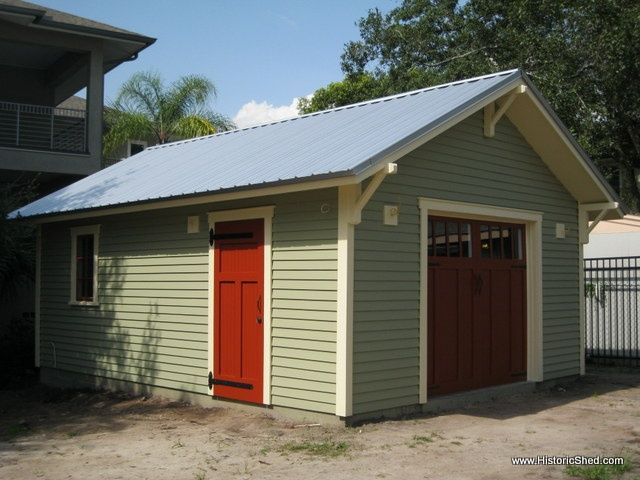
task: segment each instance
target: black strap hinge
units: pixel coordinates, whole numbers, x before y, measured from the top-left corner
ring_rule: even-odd
[[[212,227],[209,231],[209,242],[211,246],[215,240],[239,239],[249,239],[253,238],[253,232],[243,232],[220,234],[215,234]]]
[[[252,384],[231,381],[218,379],[213,378],[213,373],[209,371],[208,380],[209,389],[211,389],[214,385],[218,385],[238,388],[242,389],[251,390],[254,388]]]

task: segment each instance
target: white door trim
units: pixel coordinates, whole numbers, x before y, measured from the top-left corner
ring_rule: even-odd
[[[259,207],[208,212],[208,229],[213,228],[216,222],[258,219],[264,219],[264,303],[263,322],[264,326],[263,339],[263,405],[271,405],[271,342],[272,338],[271,317],[272,289],[272,220],[274,215],[275,205]],[[212,373],[214,369],[214,297],[213,293],[214,283],[214,245],[210,245],[208,260],[208,367]],[[212,390],[207,387],[207,393],[212,395]]]
[[[419,198],[420,220],[420,362],[419,397],[420,403],[427,403],[427,337],[428,287],[427,228],[429,215],[439,215],[472,219],[506,221],[525,224],[527,299],[527,382],[543,381],[542,322],[542,212],[507,208],[481,204],[459,202],[427,198]]]

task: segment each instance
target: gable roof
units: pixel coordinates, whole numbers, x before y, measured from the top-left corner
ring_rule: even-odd
[[[394,160],[482,107],[527,81],[526,76],[518,69],[437,86],[315,113],[286,120],[153,147],[96,173],[13,212],[12,216],[36,217],[84,211],[88,212],[128,205],[135,205],[188,197],[192,198],[283,185],[304,185],[314,181],[332,179],[355,183],[374,173],[384,163]],[[606,185],[585,155],[585,163],[600,195],[595,195],[599,201],[610,201],[614,198],[607,190]]]

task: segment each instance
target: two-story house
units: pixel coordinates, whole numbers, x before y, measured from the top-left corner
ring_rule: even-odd
[[[42,193],[58,188],[101,169],[102,152],[104,75],[122,63],[136,59],[139,52],[153,43],[155,39],[81,17],[19,0],[0,0],[0,183],[9,182],[16,178],[39,174],[38,181]],[[59,107],[67,98],[86,88],[86,108],[63,108]]]

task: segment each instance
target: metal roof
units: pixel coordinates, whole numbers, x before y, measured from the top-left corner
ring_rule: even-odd
[[[523,78],[520,70],[510,70],[302,116],[291,119],[148,148],[142,152],[74,183],[13,212],[11,216],[38,216],[113,207],[136,203],[300,182],[324,178],[357,175],[414,139],[435,129],[457,114],[470,108],[500,89]]]

